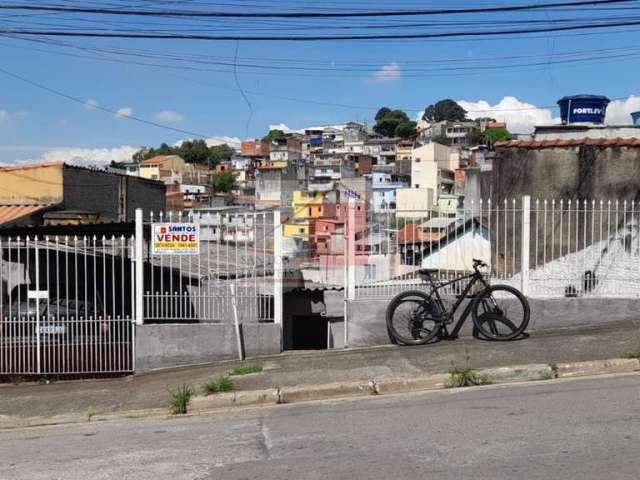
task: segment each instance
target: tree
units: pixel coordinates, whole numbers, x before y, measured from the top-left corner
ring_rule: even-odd
[[[209,147],[205,140],[187,140],[176,146],[170,146],[163,142],[158,148],[143,147],[133,155],[133,159],[138,162],[161,155],[175,155],[179,156],[185,160],[185,162],[213,166],[221,161],[229,159],[236,152],[233,148],[226,144]]]
[[[237,188],[236,174],[231,171],[225,171],[217,173],[213,176],[213,185],[214,191],[218,192],[229,193]]]
[[[265,140],[270,141],[285,136],[285,132],[283,130],[277,129],[273,129],[269,131],[269,133],[261,140]]]
[[[452,142],[451,139],[447,138],[446,135],[440,134],[442,135],[439,135],[435,136],[431,139],[433,143],[437,143],[446,146],[450,146]]]
[[[382,118],[388,115],[391,111],[392,110],[387,107],[381,107],[376,114],[375,118],[376,122]]]
[[[511,135],[509,131],[505,128],[493,128],[485,130],[485,138],[487,142],[491,145],[499,141],[506,141],[511,139]]]
[[[223,144],[221,145],[217,145],[210,147],[210,162],[212,166],[213,166],[223,161],[228,160],[235,154],[235,150],[227,144]]]
[[[444,121],[462,121],[466,119],[467,112],[457,103],[450,99],[439,100],[437,103],[428,106],[423,115],[422,119],[427,122],[434,123]]]
[[[189,141],[185,141],[178,147],[174,149],[180,157],[181,157],[188,163],[195,163],[208,165],[211,161],[211,151],[204,140]]]
[[[393,137],[396,133],[398,126],[402,124],[410,124],[411,121],[405,112],[398,110],[391,110],[385,107],[379,110],[376,116],[376,124],[374,127],[374,131],[379,134],[388,137]],[[404,127],[402,131],[406,132],[406,127]]]
[[[480,145],[485,143],[485,136],[483,132],[481,132],[479,128],[473,128],[467,135],[466,139],[468,145],[473,146]]]
[[[417,132],[416,129],[417,123],[413,121],[408,122],[400,123],[396,128],[394,133],[396,137],[399,137],[405,139],[410,138],[416,136]]]

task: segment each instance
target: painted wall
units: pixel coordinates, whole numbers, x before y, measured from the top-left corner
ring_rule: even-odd
[[[144,325],[136,327],[136,366],[138,371],[186,365],[193,365],[227,359],[237,358],[237,343],[233,324],[166,324],[164,325]],[[242,329],[246,356],[251,357],[281,353],[282,335],[280,326],[275,324],[243,324]]]
[[[14,167],[0,168],[0,200],[4,201],[19,202],[29,202],[58,203],[62,201],[63,197],[63,181],[62,164],[53,164],[34,167]]]
[[[397,216],[405,218],[418,218],[428,216],[430,211],[434,210],[434,191],[429,188],[405,188],[397,190]]]
[[[422,264],[422,268],[433,268],[456,271],[470,271],[472,267],[474,258],[479,259],[490,265],[491,263],[491,244],[488,230],[482,227],[474,227],[453,241],[448,243],[435,252],[423,259]]]

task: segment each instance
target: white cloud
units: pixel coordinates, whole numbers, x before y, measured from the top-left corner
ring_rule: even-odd
[[[27,118],[29,114],[29,112],[25,110],[20,110],[13,112],[11,112],[5,109],[0,109],[0,122],[8,121],[12,119],[19,120],[23,120]]]
[[[113,148],[69,148],[63,147],[50,149],[43,153],[38,161],[43,162],[63,162],[74,165],[103,167],[109,165],[112,160],[119,162],[127,162],[132,160],[132,155],[140,148],[126,145]]]
[[[157,112],[155,116],[156,120],[163,122],[170,123],[175,123],[180,122],[184,120],[184,116],[180,113],[175,111],[169,110],[163,110],[158,112]]]
[[[98,106],[98,102],[94,99],[87,99],[84,103],[84,108],[88,110],[91,110]]]
[[[123,107],[119,109],[116,112],[115,116],[118,117],[130,117],[133,113],[133,109],[130,107]]]
[[[607,112],[605,122],[608,124],[623,125],[627,125],[632,123],[630,115],[633,112],[640,111],[640,97],[635,96],[631,96],[624,100],[615,100],[610,103],[607,108]]]
[[[551,109],[541,108],[529,103],[524,102],[512,96],[507,96],[495,105],[483,100],[475,101],[476,102],[460,100],[456,102],[468,112],[468,117],[472,119],[483,117],[489,117],[494,118],[499,121],[506,122],[509,130],[514,133],[531,133],[536,125],[547,125],[560,123],[560,117],[553,117]]]
[[[241,141],[239,137],[220,136],[211,137],[206,139],[207,146],[212,146],[226,144],[235,149],[240,149],[241,145]]]
[[[290,133],[294,131],[288,127],[289,126],[283,123],[278,123],[280,124],[270,124],[268,128],[270,130],[268,131],[275,130],[280,130],[284,132],[285,133]]]
[[[397,63],[393,62],[382,67],[377,71],[373,75],[374,80],[380,82],[393,81],[398,79],[401,75],[401,68]]]
[[[240,138],[236,137],[222,136],[215,136],[204,139],[208,147],[225,144],[229,145],[231,147],[239,150],[241,146],[241,142]],[[191,141],[194,139],[186,139],[175,142],[173,146],[179,146],[185,141]]]

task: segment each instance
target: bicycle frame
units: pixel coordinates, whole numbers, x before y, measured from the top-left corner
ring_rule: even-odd
[[[472,309],[474,302],[470,300],[451,332],[448,331],[447,324],[453,323],[455,314],[458,309],[466,298],[473,287],[477,282],[481,283],[485,289],[489,287],[488,283],[480,272],[476,270],[472,274],[454,279],[443,283],[436,283],[429,273],[426,280],[430,283],[432,289],[430,294],[430,298],[435,297],[435,300],[445,315],[442,334],[444,338],[451,339],[457,338],[460,331]],[[440,294],[439,290],[447,286],[463,281],[469,279],[471,279],[451,309],[447,310]]]

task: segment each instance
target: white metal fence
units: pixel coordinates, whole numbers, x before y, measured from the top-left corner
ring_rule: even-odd
[[[148,243],[144,251],[146,261],[142,299],[144,323],[173,323],[194,322],[219,323],[233,321],[232,308],[234,295],[242,321],[272,322],[275,318],[276,302],[274,276],[274,250],[280,230],[280,217],[272,212],[233,212],[200,210],[192,212],[151,213],[145,223],[150,227],[154,224],[181,224],[198,225],[200,238],[199,253],[194,255],[168,254],[153,254]],[[235,291],[232,295],[231,285],[235,285]]]
[[[417,272],[421,268],[435,269],[440,278],[451,279],[470,271],[473,257],[480,259],[490,265],[486,273],[492,283],[512,284],[532,297],[640,297],[640,205],[636,202],[567,200],[534,200],[525,197],[497,202],[490,201],[468,202],[464,207],[451,212],[400,211],[369,215],[365,225],[359,225],[358,220],[346,227],[347,246],[344,251],[347,298],[389,297],[408,288],[422,288],[424,284]],[[330,264],[329,260],[321,256],[316,261],[317,265]]]
[[[121,236],[45,237],[28,236],[14,238],[0,237],[0,376],[39,374],[71,375],[132,372],[134,368],[133,298],[134,292],[132,255],[133,251],[133,238]]]

